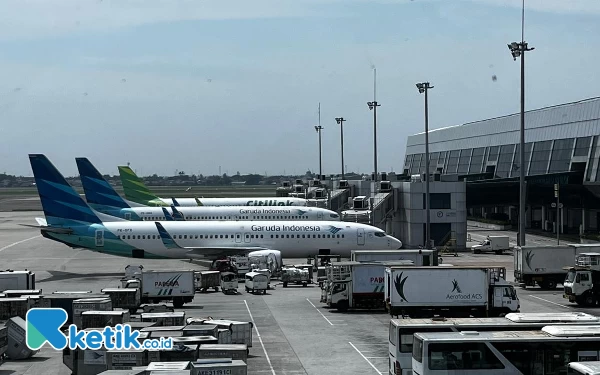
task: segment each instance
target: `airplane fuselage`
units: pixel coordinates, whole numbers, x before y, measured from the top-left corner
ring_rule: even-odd
[[[357,249],[398,249],[403,245],[399,240],[386,234],[379,228],[357,223],[316,221],[298,222],[291,221],[233,222],[210,222],[170,221],[161,223],[178,246],[187,248],[167,248],[161,239],[155,223],[151,222],[119,221],[93,225],[75,229],[75,233],[71,234],[45,233],[49,237],[73,247],[81,247],[96,251],[109,253],[122,256],[132,256],[132,250],[143,250],[145,257],[172,258],[181,259],[190,258],[190,248],[229,248],[233,247],[248,248],[252,247],[279,250],[284,258],[300,258],[318,254],[320,250],[330,250],[331,254],[349,256],[351,251]],[[195,256],[201,254],[201,250],[194,251]]]
[[[174,198],[180,206],[262,206],[307,206],[307,199],[288,197],[256,197],[252,198],[248,197],[241,197],[237,198]],[[173,204],[173,199],[169,198],[160,198],[162,202],[169,205]],[[199,200],[201,204],[197,204]]]

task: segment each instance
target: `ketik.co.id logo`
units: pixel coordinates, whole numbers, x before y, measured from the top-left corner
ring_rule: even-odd
[[[26,344],[31,350],[36,350],[42,347],[46,342],[54,349],[61,350],[68,346],[71,350],[79,348],[97,350],[103,347],[108,350],[157,349],[172,349],[173,345],[172,338],[148,339],[140,343],[138,339],[140,332],[136,330],[132,330],[129,324],[119,324],[114,327],[106,327],[102,329],[81,331],[72,323],[68,328],[68,337],[61,331],[61,327],[66,323],[68,316],[64,309],[56,308],[33,308],[28,311],[26,317]]]

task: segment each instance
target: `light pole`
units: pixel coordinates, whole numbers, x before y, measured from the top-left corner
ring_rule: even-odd
[[[426,214],[426,249],[431,249],[430,238],[430,199],[429,178],[430,174],[429,161],[429,151],[428,128],[428,90],[434,88],[434,86],[430,86],[430,82],[425,82],[421,83],[417,83],[416,86],[420,93],[425,93],[425,158],[426,180],[425,178],[426,188],[425,206]]]
[[[367,104],[370,110],[373,110],[373,114],[374,140],[374,175],[375,173],[374,179],[375,183],[378,179],[377,164],[377,133],[376,128],[377,120],[376,113],[377,107],[382,106],[376,101],[371,101],[373,102],[368,102]]]
[[[520,127],[520,168],[519,191],[519,229],[518,246],[525,246],[525,207],[526,203],[525,176],[525,163],[524,159],[525,137],[525,120],[524,116],[525,108],[525,53],[534,49],[532,46],[530,49],[525,41],[508,43],[508,47],[515,61],[517,57],[521,57],[521,92]]]
[[[336,122],[340,125],[341,133],[341,168],[342,166],[341,173],[341,180],[344,180],[344,151],[343,132],[343,122],[346,121],[343,117],[337,117],[339,118],[335,118]]]
[[[321,132],[323,128],[321,125],[315,126],[315,128],[317,132],[319,137],[319,172],[320,170],[319,177],[319,181],[322,177],[322,155]]]

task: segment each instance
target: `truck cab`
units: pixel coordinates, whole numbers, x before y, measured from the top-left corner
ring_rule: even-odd
[[[571,302],[575,302],[580,305],[593,306],[598,302],[600,294],[600,253],[582,253],[576,256],[574,267],[566,267],[568,270],[564,283],[564,298],[566,298]]]

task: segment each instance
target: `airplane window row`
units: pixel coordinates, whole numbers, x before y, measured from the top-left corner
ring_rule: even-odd
[[[230,220],[234,219],[241,220],[251,220],[249,219],[257,220],[291,220],[310,219],[305,216],[278,216],[280,215],[272,216],[267,215],[267,216],[260,215],[258,216],[252,216],[252,218],[249,216],[193,216],[189,217],[185,216],[186,220]],[[145,221],[161,221],[166,220],[164,216],[160,217],[156,217],[143,217],[142,219]],[[337,217],[337,215],[329,215],[333,217]]]
[[[195,234],[197,235],[173,235],[173,239],[218,239],[216,238],[225,239],[234,239],[234,235],[223,234],[217,235],[201,235]],[[277,234],[275,235],[271,234],[269,238],[311,238],[311,235],[299,234],[280,234],[282,235]],[[335,235],[329,234],[313,234],[312,237],[313,239],[320,238],[345,238],[344,234],[339,234]],[[137,235],[137,239],[159,239],[159,235]],[[258,238],[264,238],[264,235],[252,234],[245,234],[245,239]],[[136,239],[136,235],[119,235],[118,237],[121,239]],[[240,239],[241,235],[237,233],[236,238]]]

